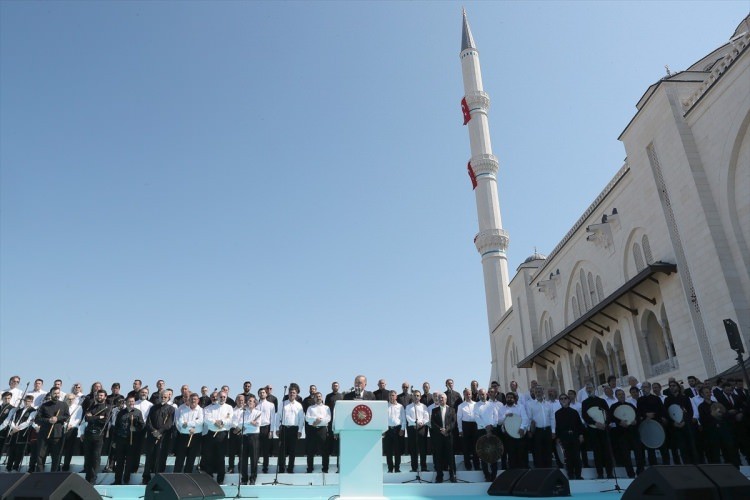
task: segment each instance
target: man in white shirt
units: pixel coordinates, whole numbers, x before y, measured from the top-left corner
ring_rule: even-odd
[[[29,430],[36,416],[36,410],[33,405],[33,396],[27,394],[24,398],[23,406],[14,408],[0,427],[1,429],[7,426],[10,430],[7,438],[9,442],[6,471],[19,471],[20,465],[23,459],[25,450],[27,449],[29,434]]]
[[[608,385],[603,385],[602,388],[603,395],[601,397],[606,401],[608,408],[618,402],[616,397],[615,397],[613,389]]]
[[[235,413],[234,427],[240,429],[241,441],[239,452],[239,466],[242,484],[254,485],[257,478],[257,471],[259,447],[259,436],[261,420],[261,413],[256,406],[256,398],[247,387],[248,397],[244,394],[238,395],[237,400],[241,398],[245,400],[245,404],[243,408],[239,413]],[[250,462],[250,473],[248,476],[248,458]]]
[[[479,399],[476,403],[474,410],[478,432],[478,439],[485,435],[490,435],[494,433],[498,420],[498,408],[505,406],[499,401],[489,401],[487,392],[484,388],[480,388],[477,393]],[[490,482],[494,480],[498,470],[498,466],[497,461],[490,464],[481,459],[481,467],[486,480]]]
[[[15,407],[18,407],[20,402],[23,395],[23,391],[18,387],[20,383],[20,377],[16,375],[10,377],[9,382],[9,386],[10,387],[1,392],[9,392],[12,394],[10,404]]]
[[[35,408],[39,408],[44,401],[45,397],[48,393],[43,388],[43,379],[38,378],[34,382],[34,390],[30,394],[33,398],[33,404]]]
[[[316,392],[314,395],[315,403],[308,407],[305,418],[309,431],[306,437],[310,444],[307,449],[307,473],[313,473],[314,456],[317,452],[322,456],[322,472],[327,474],[329,465],[328,425],[331,420],[331,413],[329,407],[324,404],[322,392]]]
[[[400,437],[404,436],[406,424],[403,406],[397,402],[397,393],[393,390],[389,392],[388,417],[388,428],[384,434],[382,443],[386,458],[387,465],[389,473],[400,472],[401,451],[400,448]]]
[[[525,439],[526,432],[529,427],[529,419],[526,411],[524,407],[516,402],[516,394],[512,392],[506,393],[506,403],[498,417],[499,423],[503,424],[511,417],[515,420],[520,419],[520,424],[518,432],[518,436],[511,435],[508,431],[508,426],[505,427],[505,438],[506,448],[508,455],[508,464],[509,468],[528,468],[528,455]]]
[[[216,475],[216,481],[220,484],[224,483],[225,473],[225,457],[227,453],[228,433],[232,426],[233,410],[227,402],[227,393],[223,391],[219,393],[214,392],[211,396],[212,403],[204,408],[204,437],[202,443],[203,451],[202,466],[207,473],[212,476]]]
[[[232,474],[235,470],[234,468],[236,456],[239,454],[241,441],[242,439],[240,426],[233,424],[233,427],[228,435],[228,441],[227,445],[228,453],[228,473]],[[245,395],[242,393],[236,396],[233,412],[233,422],[237,422],[237,417],[243,414],[246,404],[246,400]]]
[[[267,388],[261,387],[258,392],[259,401],[256,407],[260,412],[261,416],[259,434],[259,453],[262,458],[262,473],[268,473],[269,463],[269,459],[273,443],[272,439],[276,429],[276,418],[275,405],[267,399]]]
[[[538,385],[535,389],[535,399],[527,401],[526,409],[530,424],[529,430],[532,440],[534,463],[534,468],[549,468],[552,464],[552,444],[555,437],[555,426],[556,424],[552,405],[547,404],[544,400],[544,388]]]
[[[79,426],[81,425],[83,416],[82,408],[77,401],[78,398],[73,394],[67,394],[64,399],[65,403],[67,404],[70,417],[65,426],[65,434],[63,440],[63,460],[62,471],[69,471],[73,454],[79,454],[80,449],[78,438],[80,433],[80,438],[83,439],[83,432],[79,432]]]
[[[413,403],[409,404],[405,409],[405,415],[407,426],[407,430],[408,444],[411,456],[411,472],[417,472],[418,463],[423,473],[427,471],[426,453],[427,449],[427,432],[430,419],[430,414],[425,406],[421,401],[421,391],[413,390]]]
[[[467,471],[478,470],[480,466],[479,462],[479,458],[476,453],[476,441],[478,438],[476,418],[474,411],[476,403],[473,399],[471,389],[465,388],[463,392],[463,402],[458,405],[457,412],[457,422],[459,438],[461,438],[464,458],[464,465]]]
[[[280,439],[280,447],[278,457],[278,465],[279,473],[294,473],[295,452],[297,440],[301,437],[305,415],[302,406],[297,400],[297,390],[291,387],[288,399],[282,402],[282,406],[278,413],[276,434]]]
[[[132,452],[137,459],[132,461],[130,465],[134,468],[129,472],[136,473],[139,467],[140,457],[142,453],[147,431],[144,424],[144,427],[134,432],[133,437],[133,441]],[[150,411],[153,405],[149,400],[149,391],[147,387],[144,387],[138,390],[138,398],[135,404],[135,409],[137,409],[141,412],[144,422],[146,422]]]
[[[174,473],[192,473],[193,471],[196,459],[200,454],[204,422],[204,411],[199,405],[199,397],[196,393],[192,393],[186,398],[186,403],[178,407],[175,413],[175,426],[178,432],[175,447],[175,452]]]

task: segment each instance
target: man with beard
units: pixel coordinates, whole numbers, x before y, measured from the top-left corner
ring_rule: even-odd
[[[668,383],[668,394],[664,402],[664,406],[668,409],[673,405],[677,405],[681,410],[682,421],[677,422],[670,418],[667,424],[670,430],[671,439],[673,447],[679,450],[682,464],[696,464],[697,462],[694,451],[695,446],[692,423],[694,416],[692,403],[676,381],[673,380]],[[678,464],[678,458],[672,450],[675,457],[675,463]]]
[[[37,438],[37,471],[43,472],[46,458],[48,453],[52,455],[51,471],[55,472],[59,471],[61,451],[61,442],[64,432],[64,424],[68,421],[69,417],[68,406],[64,402],[60,401],[60,389],[52,389],[51,392],[50,400],[44,403],[38,408],[34,421],[39,427]]]
[[[165,391],[160,393],[161,401],[151,407],[145,426],[146,432],[146,442],[145,446],[146,456],[146,460],[142,477],[142,484],[148,484],[151,478],[151,473],[164,473],[169,446],[168,442],[171,435],[171,430],[174,424],[174,417],[175,409],[169,402],[169,394]]]
[[[180,406],[175,414],[175,425],[178,431],[175,452],[174,473],[192,473],[194,468],[196,458],[200,455],[202,435],[204,424],[204,415],[203,410],[199,405],[199,396],[195,393],[188,395],[187,403]]]
[[[182,405],[189,405],[190,401],[190,396],[191,394],[189,386],[185,384],[180,387],[180,395],[174,398],[173,402],[178,408]]]
[[[496,402],[487,400],[487,391],[483,388],[479,388],[476,395],[479,399],[475,404],[474,412],[476,419],[478,439],[485,435],[490,435],[494,433],[494,429],[497,423],[497,411]],[[497,461],[489,463],[482,459],[481,462],[481,467],[486,481],[492,482],[497,474],[498,468]]]
[[[251,393],[252,383],[249,381],[245,381],[243,384],[243,393],[242,393],[245,398],[246,403],[246,405],[248,400],[251,396],[255,398],[255,394]],[[256,401],[257,403],[257,399],[256,397]]]
[[[307,473],[313,472],[314,457],[317,452],[322,458],[322,472],[327,474],[329,466],[328,425],[331,421],[331,412],[329,408],[323,404],[323,397],[321,392],[315,392],[315,403],[307,409],[305,416],[305,420],[310,430],[306,437],[310,444],[307,450]]]
[[[162,394],[166,388],[165,380],[159,379],[156,383],[156,390],[154,391],[149,399],[150,402],[155,405],[161,403],[162,399]]]
[[[84,416],[86,426],[83,435],[84,467],[86,480],[91,484],[95,484],[101,460],[101,453],[103,441],[104,429],[107,424],[110,412],[110,408],[106,403],[107,394],[102,388],[97,391],[95,403],[90,405]]]
[[[636,413],[636,407],[626,401],[624,390],[618,388],[615,393],[617,400],[609,409],[609,420],[616,425],[611,430],[611,443],[617,456],[619,463],[624,464],[628,478],[634,478],[636,474],[640,475],[644,469],[644,457],[637,426],[638,422],[637,418],[630,421],[621,420],[618,416],[617,408],[624,405],[629,406],[632,410],[634,416]],[[636,461],[636,469],[634,472],[631,457],[631,452],[635,455]]]
[[[265,386],[266,391],[267,395],[266,399],[271,403],[274,405],[275,412],[278,412],[278,398],[272,394],[273,388],[270,384]]]
[[[203,454],[201,465],[205,472],[212,476],[216,475],[216,481],[220,484],[224,483],[225,473],[225,458],[227,451],[227,437],[232,425],[233,408],[227,402],[227,394],[223,391],[219,393],[214,392],[211,397],[214,402],[204,409],[204,428],[206,433],[203,440]]]
[[[613,478],[613,465],[611,459],[611,450],[609,440],[607,434],[607,427],[608,423],[607,418],[608,406],[605,400],[595,395],[594,387],[592,382],[586,382],[585,389],[587,396],[582,402],[582,416],[587,426],[587,434],[586,441],[589,447],[593,452],[597,477],[603,480],[603,472],[606,469],[608,479]],[[598,408],[603,416],[603,422],[596,421],[589,412],[592,408]]]
[[[140,456],[142,455],[144,443],[146,436],[145,422],[147,421],[149,413],[153,405],[149,400],[149,391],[147,387],[143,387],[138,391],[136,399],[135,408],[141,412],[144,422],[144,426],[137,431],[134,436],[134,447],[133,451],[139,460],[130,462],[130,466],[135,467],[129,472],[136,473],[140,465]],[[134,381],[134,387],[136,384]]]
[[[529,432],[531,439],[532,452],[535,468],[549,468],[552,464],[552,451],[553,439],[555,439],[556,425],[554,414],[553,407],[544,401],[544,388],[539,385],[534,387],[533,398],[528,399],[525,406],[530,423]]]
[[[117,415],[114,430],[115,441],[113,445],[115,449],[115,474],[114,485],[129,484],[130,476],[132,470],[138,470],[139,453],[135,446],[135,436],[138,435],[145,424],[141,411],[135,407],[135,398],[129,395],[126,400],[126,407],[119,411]]]
[[[667,413],[662,400],[651,392],[652,387],[650,382],[644,381],[641,385],[642,396],[638,398],[637,407],[637,411],[640,422],[647,419],[653,420],[664,427],[667,422]],[[664,439],[664,443],[659,450],[662,457],[663,466],[670,464],[668,439]],[[654,449],[648,448],[647,453],[649,465],[656,465],[656,455]]]
[[[404,409],[397,401],[397,396],[396,392],[392,390],[389,394],[388,415],[388,428],[382,437],[383,449],[386,456],[387,465],[389,473],[400,472],[401,453],[400,444],[400,437],[404,434],[406,427]]]
[[[568,479],[582,479],[582,466],[580,456],[580,444],[583,443],[585,429],[582,423],[579,413],[574,409],[570,407],[570,396],[563,394],[558,398],[562,407],[555,412],[556,432],[557,439],[563,447],[565,455],[565,463],[568,475]],[[574,397],[576,391],[571,391]]]

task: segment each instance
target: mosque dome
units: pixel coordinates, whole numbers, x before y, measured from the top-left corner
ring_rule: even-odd
[[[524,260],[524,264],[527,263],[537,260],[546,260],[546,256],[535,251],[535,252]]]

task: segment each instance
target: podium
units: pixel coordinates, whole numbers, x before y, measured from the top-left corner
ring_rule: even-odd
[[[333,418],[333,430],[339,437],[339,498],[344,499],[383,499],[382,433],[388,429],[388,403],[384,401],[368,401],[358,400],[350,401],[340,400],[336,402]]]

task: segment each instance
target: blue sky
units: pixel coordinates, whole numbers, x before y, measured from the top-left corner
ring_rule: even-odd
[[[152,387],[158,377],[174,387],[229,384],[234,392],[247,379],[279,389],[290,381],[326,389],[336,379],[347,389],[358,372],[368,375],[370,389],[381,376],[397,389],[402,381],[439,387],[448,376],[461,388],[473,378],[488,382],[490,357],[480,259],[471,241],[477,231],[475,202],[465,167],[470,148],[459,105],[463,92],[460,62],[461,6],[465,5],[480,54],[485,88],[492,98],[490,121],[494,152],[500,159],[499,190],[503,222],[510,236],[510,274],[535,249],[549,253],[622,164],[626,153],[618,139],[647,86],[665,75],[664,65],[680,71],[726,41],[750,8],[748,2],[14,2],[0,2],[0,384],[16,373],[26,380],[63,378],[66,390],[73,381],[129,384],[136,376]]]

